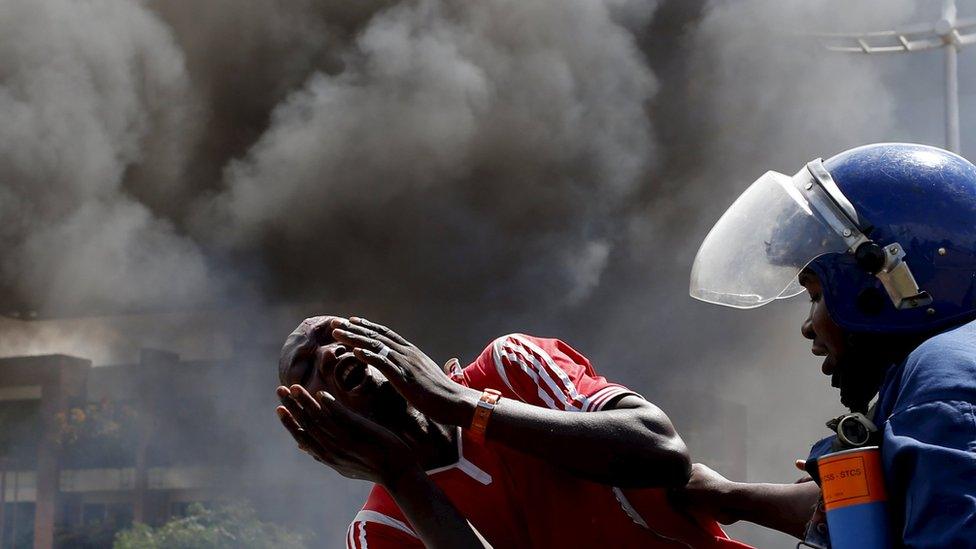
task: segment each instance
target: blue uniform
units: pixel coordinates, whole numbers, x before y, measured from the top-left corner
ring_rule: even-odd
[[[889,498],[889,510],[897,534],[902,537],[904,546],[921,548],[976,547],[976,322],[971,322],[929,339],[912,352],[905,361],[889,370],[881,387],[874,420],[883,434],[881,451]],[[817,457],[830,452],[832,437],[814,444],[810,457]]]

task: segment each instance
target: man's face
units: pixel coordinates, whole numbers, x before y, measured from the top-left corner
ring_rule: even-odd
[[[800,328],[803,336],[812,341],[812,354],[825,357],[822,366],[822,372],[826,375],[833,375],[838,365],[842,363],[848,351],[847,341],[843,329],[832,320],[825,305],[821,283],[818,277],[810,271],[803,271],[799,276],[799,281],[806,289],[811,300],[811,306],[809,315]]]
[[[279,381],[286,386],[300,384],[312,395],[324,390],[332,394],[350,409],[389,428],[398,428],[408,417],[406,403],[381,372],[355,358],[350,348],[336,342],[332,335],[332,320],[344,320],[330,315],[306,319],[289,335],[282,349],[279,364]]]

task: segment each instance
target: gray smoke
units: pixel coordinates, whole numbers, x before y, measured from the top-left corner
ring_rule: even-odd
[[[4,248],[2,282],[19,301],[66,310],[79,310],[108,303],[125,309],[135,304],[161,304],[169,301],[190,302],[216,290],[197,245],[179,235],[171,223],[156,216],[127,190],[127,173],[138,166],[162,180],[177,181],[194,142],[196,113],[182,51],[175,45],[170,30],[137,3],[110,0],[86,2],[8,0],[0,4],[0,118],[0,178],[0,239]]]
[[[514,330],[561,337],[593,358],[602,371],[663,402],[684,389],[748,405],[749,477],[753,480],[790,480],[792,463],[820,435],[836,399],[797,332],[805,304],[793,303],[745,313],[721,310],[687,298],[687,278],[694,251],[710,225],[743,188],[769,168],[791,173],[808,160],[866,142],[903,139],[939,142],[938,62],[933,53],[906,61],[831,54],[800,34],[824,29],[863,30],[937,18],[938,3],[744,0],[673,1],[328,1],[0,0],[0,240],[4,253],[0,282],[9,309],[30,307],[53,314],[216,307],[188,322],[176,315],[0,323],[0,348],[7,352],[67,352],[110,362],[130,360],[140,346],[171,347],[189,357],[226,356],[234,338],[276,342],[307,312],[365,313],[396,327],[434,354],[472,358],[493,335]],[[284,474],[270,464],[292,447],[269,444],[264,430],[249,436],[251,419],[237,426],[254,454],[254,474],[277,480]],[[362,491],[336,479],[329,508],[352,512]],[[300,302],[295,310],[221,313],[226,306]],[[698,413],[694,402],[677,402],[667,408],[678,424]],[[344,519],[332,517],[323,534],[337,540]],[[745,531],[759,545],[782,544],[782,538]]]
[[[216,244],[236,251],[262,254],[281,272],[290,273],[283,290],[299,297],[311,289],[317,296],[376,291],[397,302],[435,284],[443,301],[461,298],[477,287],[511,303],[544,292],[545,302],[579,302],[598,282],[605,265],[614,216],[649,170],[653,152],[649,122],[642,112],[655,84],[627,32],[612,21],[612,11],[600,3],[502,2],[458,3],[422,0],[397,5],[375,15],[343,54],[344,70],[334,75],[318,71],[273,110],[270,126],[244,158],[232,161],[225,170],[225,188],[203,215],[205,225],[217,221]]]

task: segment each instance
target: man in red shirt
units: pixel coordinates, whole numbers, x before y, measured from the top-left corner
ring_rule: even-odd
[[[562,341],[515,334],[496,339],[463,371],[455,360],[443,371],[421,351],[388,328],[360,319],[315,318],[305,321],[285,342],[280,368],[282,404],[277,413],[303,449],[348,477],[369,479],[377,483],[347,531],[347,548],[494,546],[499,547],[591,547],[601,543],[619,547],[746,547],[727,538],[714,520],[691,517],[669,505],[664,489],[686,484],[690,465],[684,444],[665,415],[635,392],[598,376],[588,360]]]

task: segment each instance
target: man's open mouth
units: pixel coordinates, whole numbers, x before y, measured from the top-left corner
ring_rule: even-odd
[[[346,354],[340,358],[335,368],[334,376],[338,385],[343,391],[350,392],[357,390],[363,386],[368,377],[368,369],[367,365],[361,362],[351,354]]]

